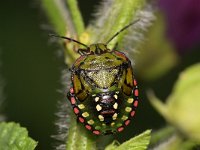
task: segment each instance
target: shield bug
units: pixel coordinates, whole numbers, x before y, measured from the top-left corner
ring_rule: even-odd
[[[77,43],[85,47],[85,49],[79,49],[78,52],[81,56],[76,60],[71,69],[71,80],[72,84],[68,93],[68,98],[72,106],[73,110],[77,117],[77,120],[83,124],[85,128],[89,130],[93,133],[97,135],[113,134],[114,133],[123,131],[126,126],[129,125],[131,117],[135,116],[135,110],[138,105],[138,88],[136,80],[133,74],[133,70],[131,64],[131,62],[125,54],[119,51],[107,49],[107,44],[121,32],[126,29],[130,26],[136,22],[133,22],[123,28],[108,40],[105,44],[101,43],[93,44],[88,46],[80,42],[70,38],[61,36],[53,35],[54,36],[66,39]]]

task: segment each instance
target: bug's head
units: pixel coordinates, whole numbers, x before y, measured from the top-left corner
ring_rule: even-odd
[[[112,51],[106,47],[108,46],[102,43],[96,43],[98,44],[93,44],[88,47],[85,49],[79,49],[78,52],[80,55],[88,55],[93,54],[98,55],[108,52]]]
[[[52,36],[60,38],[66,39],[73,42],[77,43],[85,47],[85,49],[78,49],[78,53],[81,55],[88,55],[93,54],[98,55],[108,52],[112,51],[107,48],[108,43],[109,43],[119,34],[123,31],[125,30],[134,24],[139,21],[139,19],[127,25],[120,30],[109,39],[105,44],[101,43],[93,44],[89,46],[87,46],[87,45],[76,40],[71,38],[57,35],[51,34],[49,35]]]
[[[87,45],[73,39],[66,37],[53,34],[50,34],[50,36],[61,38],[66,39],[73,42],[77,43],[83,46],[84,47],[86,48],[77,49],[79,50],[77,52],[81,55],[88,55],[93,54],[98,55],[108,52],[112,51],[111,50],[107,48],[107,44],[100,43],[92,44],[89,46],[87,46]]]

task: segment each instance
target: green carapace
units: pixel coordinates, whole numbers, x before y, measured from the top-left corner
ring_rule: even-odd
[[[79,49],[78,52],[81,56],[76,60],[71,69],[71,81],[72,83],[68,94],[68,98],[72,106],[73,110],[77,117],[78,122],[80,122],[88,130],[97,135],[113,134],[119,132],[123,131],[125,127],[129,125],[132,117],[134,117],[136,108],[138,105],[138,89],[136,80],[133,74],[133,70],[131,64],[131,62],[124,53],[115,50],[111,50],[107,48],[107,44],[122,31],[126,29],[134,23],[134,22],[123,28],[118,32],[105,44],[99,43],[88,46],[82,43],[67,37],[57,36],[80,44],[87,48],[83,49]]]

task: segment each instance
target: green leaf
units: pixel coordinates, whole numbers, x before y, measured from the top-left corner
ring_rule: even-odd
[[[105,150],[146,150],[150,142],[150,138],[151,130],[148,130],[139,135],[125,142],[120,145],[115,141],[111,144],[112,145],[107,146]]]
[[[10,122],[12,123],[7,123],[3,122],[1,123],[0,124],[0,149],[5,150],[34,150],[37,144],[37,142],[32,139],[29,136],[28,138],[28,133],[26,129],[22,127],[20,127],[20,125],[16,123]]]

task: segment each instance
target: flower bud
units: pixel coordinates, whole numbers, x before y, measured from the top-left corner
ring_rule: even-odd
[[[194,141],[199,142],[200,142],[200,63],[197,64],[192,66],[187,69],[180,74],[179,78],[174,87],[173,90],[172,94],[168,97],[166,104],[164,104],[160,101],[154,96],[153,95],[149,95],[151,102],[154,106],[163,116],[166,120],[170,123],[179,131],[187,137]]]

